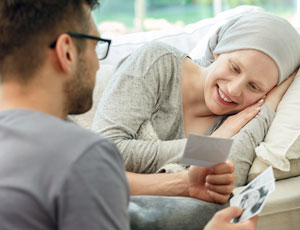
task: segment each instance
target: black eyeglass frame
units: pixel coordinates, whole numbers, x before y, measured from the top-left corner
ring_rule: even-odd
[[[102,60],[105,59],[108,55],[111,43],[111,40],[109,39],[105,39],[98,37],[85,34],[70,32],[66,32],[66,34],[70,35],[72,37],[82,38],[86,39],[90,39],[104,42],[108,43],[108,46],[107,51],[104,57],[98,60]],[[55,48],[57,40],[56,40],[52,42],[49,46],[51,48]]]

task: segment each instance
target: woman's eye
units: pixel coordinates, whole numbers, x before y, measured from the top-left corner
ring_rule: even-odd
[[[256,90],[257,90],[257,88],[255,84],[251,83],[249,83],[249,84],[251,88],[251,89]]]
[[[232,70],[237,73],[240,73],[240,70],[237,66],[233,65],[232,66]]]

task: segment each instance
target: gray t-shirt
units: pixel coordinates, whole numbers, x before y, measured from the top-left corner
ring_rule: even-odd
[[[144,173],[151,173],[155,172],[162,167],[170,163],[180,163],[186,143],[183,120],[181,79],[182,67],[182,62],[187,54],[173,47],[161,42],[150,42],[133,53],[121,62],[105,90],[100,101],[94,118],[93,129],[104,136],[114,141],[119,149],[123,157],[126,169],[129,171]],[[263,139],[275,115],[275,114],[269,107],[264,105],[260,113],[245,126],[234,138],[234,142],[229,155],[229,159],[233,161],[238,178],[235,183],[238,186],[245,185],[247,178],[247,174],[255,156],[254,149]],[[139,139],[139,134],[146,123],[150,123],[157,137],[149,140]],[[224,119],[221,115],[205,133],[210,134],[217,129]]]
[[[128,210],[129,190],[124,173],[123,161],[116,147],[109,141],[93,133],[78,127],[75,123],[63,121],[54,117],[35,111],[20,109],[1,111],[0,114],[0,229],[7,230],[50,230],[58,229],[62,230],[103,229],[129,229]]]

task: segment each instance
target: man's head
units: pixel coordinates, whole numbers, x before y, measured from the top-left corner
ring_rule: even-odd
[[[94,51],[97,41],[73,37],[66,32],[80,33],[98,36],[97,30],[91,16],[91,10],[98,5],[98,0],[0,0],[0,74],[2,83],[14,81],[24,85],[24,86],[30,82],[40,74],[40,70],[47,64],[47,67],[51,66],[55,73],[62,73],[70,78],[65,78],[62,91],[64,92],[64,109],[66,113],[81,113],[87,111],[91,106],[91,97],[95,79],[95,74],[98,67],[98,62],[96,54]],[[50,46],[55,40],[55,47]]]
[[[95,0],[10,0],[0,0],[0,70],[4,81],[7,72],[21,73],[25,82],[39,66],[43,60],[44,53],[47,51],[48,45],[62,33],[69,31],[75,31],[88,32],[90,28],[89,23],[89,18],[83,6],[86,4],[91,7],[96,7],[97,1]],[[80,50],[80,45],[86,41],[77,39],[79,52]]]

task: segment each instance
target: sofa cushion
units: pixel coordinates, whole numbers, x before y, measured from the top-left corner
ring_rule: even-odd
[[[259,215],[258,227],[256,228],[259,230],[292,230],[299,229],[300,223],[299,212],[300,214],[300,176],[296,177],[278,181],[276,183],[276,189],[268,198],[267,202],[264,207],[262,211]]]
[[[300,159],[296,159],[294,160],[290,160],[290,170],[288,171],[282,171],[278,169],[274,168],[273,167],[274,176],[276,180],[279,180],[287,178],[294,177],[300,175]],[[258,158],[255,158],[255,159],[251,168],[248,175],[248,183],[251,181],[266,169],[270,166],[269,165],[265,163]]]

